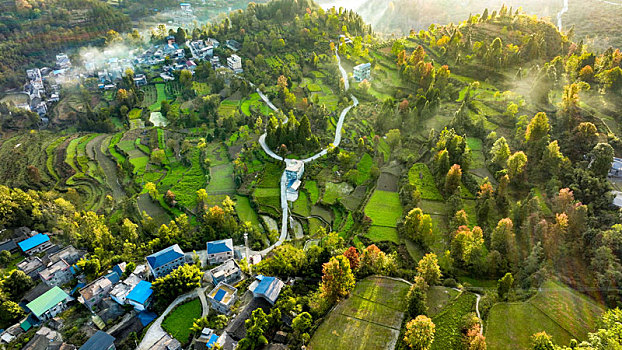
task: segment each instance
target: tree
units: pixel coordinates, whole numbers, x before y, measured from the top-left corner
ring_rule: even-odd
[[[147,182],[144,186],[144,188],[147,192],[151,198],[152,200],[157,201],[159,196],[159,193],[155,184],[151,182]]]
[[[429,287],[425,281],[421,276],[416,276],[415,281],[409,290],[407,295],[408,307],[407,311],[409,316],[414,318],[419,315],[424,315],[428,312],[427,303],[427,292]]]
[[[25,312],[16,302],[9,300],[5,300],[0,306],[0,321],[5,324],[10,324],[17,321],[25,316]]]
[[[424,315],[420,315],[407,323],[404,337],[404,341],[409,348],[415,350],[429,350],[434,340],[435,326],[431,319]]]
[[[498,292],[499,298],[503,300],[507,300],[508,293],[509,293],[512,288],[514,283],[514,279],[511,273],[507,272],[498,282],[497,290]]]
[[[263,309],[259,308],[252,312],[251,318],[245,321],[246,330],[247,330],[245,338],[241,339],[236,349],[243,350],[251,349],[252,350],[260,348],[264,345],[268,344],[268,340],[264,335],[265,330],[268,325],[268,318]]]
[[[302,312],[292,320],[292,330],[293,328],[295,338],[309,338],[308,331],[311,328],[313,319],[311,315],[307,312]]]
[[[496,165],[500,168],[504,168],[509,157],[511,153],[508,143],[504,137],[501,137],[495,141],[492,147],[490,152],[491,158],[491,162]]]
[[[138,240],[138,233],[137,231],[138,225],[133,223],[130,219],[126,218],[125,218],[120,228],[120,233],[122,237],[122,239],[128,240],[131,242],[137,242]]]
[[[395,150],[401,143],[401,133],[399,129],[392,129],[387,132],[386,137],[386,141],[392,150]]]
[[[513,182],[517,182],[521,181],[524,174],[525,168],[527,164],[527,157],[524,152],[520,151],[515,153],[509,157],[507,162],[508,172],[509,179]]]
[[[195,265],[185,264],[172,271],[171,273],[165,276],[157,278],[152,285],[154,292],[155,299],[157,300],[159,305],[167,305],[178,296],[186,293],[201,286],[201,282],[202,273],[199,267]]]
[[[11,254],[8,250],[4,250],[0,252],[0,265],[4,267],[5,266],[10,262],[11,258]]]
[[[449,170],[447,174],[446,173],[445,184],[444,189],[447,196],[454,194],[460,185],[462,180],[462,171],[459,164],[454,164]]]
[[[99,273],[101,269],[101,263],[98,257],[92,257],[88,259],[84,258],[78,261],[77,265],[84,273],[89,279],[94,279]]]
[[[606,178],[612,164],[614,155],[614,151],[612,147],[607,143],[598,143],[592,150],[589,155],[589,159],[591,159],[591,162],[589,166],[590,170],[597,176],[601,178]]]
[[[422,243],[427,241],[428,237],[430,237],[432,233],[432,221],[430,215],[424,213],[420,208],[414,208],[406,215],[404,222],[404,230],[408,236],[412,237],[415,241],[422,242]]]
[[[9,276],[5,277],[2,281],[2,290],[9,295],[12,300],[19,300],[28,290],[34,286],[34,283],[30,277],[20,270],[13,270]]]
[[[322,296],[330,303],[334,303],[347,296],[355,284],[355,278],[352,272],[349,261],[345,256],[341,255],[341,256],[332,257],[329,262],[325,263],[323,266],[323,274],[322,281],[320,285],[320,291]]]
[[[162,164],[165,161],[166,157],[164,150],[159,149],[155,149],[151,152],[151,156],[150,158],[151,162],[158,164]]]
[[[552,341],[552,337],[547,334],[545,331],[533,334],[531,338],[532,338],[533,350],[554,350],[555,348]]]
[[[356,247],[351,246],[345,251],[343,255],[349,260],[351,269],[355,271],[358,269],[360,261],[358,250],[357,251]]]
[[[513,223],[510,218],[505,218],[500,220],[491,235],[491,249],[497,251],[508,261],[514,263],[517,258],[515,232],[514,234]]]
[[[442,276],[438,262],[436,254],[432,253],[427,253],[419,262],[417,268],[418,273],[424,280],[428,285],[435,285],[439,283]]]

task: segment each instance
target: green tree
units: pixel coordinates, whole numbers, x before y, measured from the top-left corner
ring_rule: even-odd
[[[495,141],[491,149],[490,154],[492,163],[497,165],[500,168],[504,168],[509,157],[510,157],[511,151],[509,145],[504,137],[501,137]]]
[[[350,290],[355,286],[355,278],[352,272],[348,258],[342,255],[330,258],[330,261],[323,265],[323,274],[322,281],[320,285],[320,290],[322,297],[326,299],[329,303],[334,303],[349,295]]]
[[[144,188],[147,192],[151,198],[152,200],[157,201],[159,196],[159,193],[155,184],[151,182],[147,182],[144,186]]]
[[[0,321],[5,324],[12,324],[20,319],[25,316],[25,312],[17,303],[10,300],[5,300],[0,306]]]
[[[536,333],[531,336],[532,340],[533,350],[553,350],[555,349],[554,345],[552,341],[552,337],[547,334],[547,333],[543,331],[543,332]]]
[[[516,152],[509,157],[507,163],[508,171],[509,180],[515,183],[519,183],[523,178],[523,177],[527,163],[527,157],[524,152],[520,151]]]
[[[415,350],[429,350],[434,340],[435,330],[435,325],[430,318],[424,315],[420,315],[407,323],[404,337],[404,341],[409,348]]]
[[[409,317],[413,318],[419,315],[426,315],[428,310],[427,305],[427,292],[429,287],[425,281],[421,276],[416,276],[415,281],[409,290],[407,297],[408,306],[407,311]]]
[[[423,243],[427,242],[432,233],[432,221],[430,215],[426,214],[419,208],[414,208],[406,215],[404,222],[404,230],[406,234],[410,237],[412,237],[415,241]]]
[[[516,240],[512,220],[509,218],[505,218],[500,220],[491,235],[491,249],[499,252],[508,261],[513,263],[517,261]]]
[[[609,170],[610,170],[614,155],[614,151],[612,147],[607,143],[598,143],[592,150],[589,155],[589,159],[592,159],[589,167],[593,174],[601,178],[606,178]]]
[[[454,164],[449,170],[447,174],[446,173],[445,184],[444,189],[447,196],[454,194],[460,185],[462,180],[462,171],[459,164]]]
[[[34,286],[34,283],[30,277],[20,270],[13,270],[10,274],[2,280],[2,290],[9,295],[12,300],[19,300],[28,290]]]
[[[100,273],[101,267],[101,263],[98,257],[92,257],[88,259],[84,258],[77,262],[77,266],[81,269],[88,278],[92,280]]]
[[[251,318],[245,321],[246,330],[247,330],[245,338],[241,339],[236,349],[241,350],[250,350],[259,349],[268,343],[267,338],[263,335],[269,322],[268,317],[260,307],[252,312]]]
[[[508,295],[513,286],[514,282],[514,279],[511,273],[507,272],[498,282],[497,290],[498,292],[499,298],[502,300],[507,300]]]
[[[438,262],[436,254],[432,253],[428,253],[418,262],[417,271],[418,273],[424,280],[428,285],[436,285],[439,283],[442,276]]]
[[[195,265],[185,264],[172,271],[171,273],[165,276],[158,278],[153,282],[152,287],[154,291],[154,295],[159,305],[168,305],[173,300],[180,295],[182,295],[196,288],[200,287],[200,284],[202,273],[199,267]]]

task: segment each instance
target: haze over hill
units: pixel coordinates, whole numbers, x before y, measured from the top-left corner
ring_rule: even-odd
[[[458,23],[467,19],[470,14],[480,13],[487,8],[491,11],[498,9],[504,4],[515,9],[521,8],[523,12],[550,19],[554,24],[558,24],[557,17],[564,5],[564,0],[550,0],[546,1],[532,0],[397,0],[393,1],[377,0],[328,0],[319,2],[325,8],[336,6],[354,10],[361,14],[366,21],[372,25],[374,30],[379,33],[402,35],[406,34],[412,29],[416,30],[427,29],[431,23],[439,24]],[[568,0],[568,11],[562,14],[563,30],[568,30],[574,26],[576,40],[583,39],[591,47],[598,50],[604,50],[610,46],[622,47],[622,34],[616,21],[622,14],[622,1],[616,0],[609,1],[599,0]]]

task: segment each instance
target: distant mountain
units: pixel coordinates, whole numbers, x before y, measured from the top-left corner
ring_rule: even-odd
[[[514,9],[522,8],[523,13],[531,14],[544,18],[548,18],[557,26],[557,16],[563,7],[563,0],[546,1],[540,0],[395,0],[391,1],[381,0],[327,0],[318,2],[325,8],[331,6],[343,7],[354,10],[360,14],[377,32],[388,34],[405,35],[412,29],[416,30],[427,29],[431,23],[446,24],[451,22],[458,23],[467,19],[470,14],[482,13],[487,7],[491,12],[500,8],[503,4]],[[563,29],[567,30],[574,26],[575,30],[574,40],[583,40],[594,49],[601,50],[610,46],[622,47],[622,29],[619,25],[619,19],[622,15],[622,0],[569,0],[568,11],[562,15]]]

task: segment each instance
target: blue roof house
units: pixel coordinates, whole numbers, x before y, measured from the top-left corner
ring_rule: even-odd
[[[221,313],[228,314],[231,306],[235,303],[236,297],[237,289],[225,283],[220,282],[207,296],[207,298],[210,303],[212,309],[214,309]]]
[[[259,298],[263,298],[269,302],[274,305],[279,295],[284,284],[281,280],[275,277],[269,277],[261,275],[258,275],[253,283],[249,286],[249,290],[252,292],[254,297]]]
[[[174,245],[146,257],[147,263],[154,278],[158,278],[167,275],[174,270],[185,263],[185,254],[177,244]]]
[[[231,238],[227,239],[208,242],[207,245],[207,258],[210,265],[218,264],[234,258],[233,242]]]
[[[29,255],[35,254],[40,252],[46,250],[52,246],[49,236],[45,234],[38,234],[18,243],[19,248],[26,254]]]
[[[131,305],[138,311],[144,311],[149,305],[153,291],[151,288],[152,283],[145,281],[141,280],[130,292],[126,297],[126,301]]]

